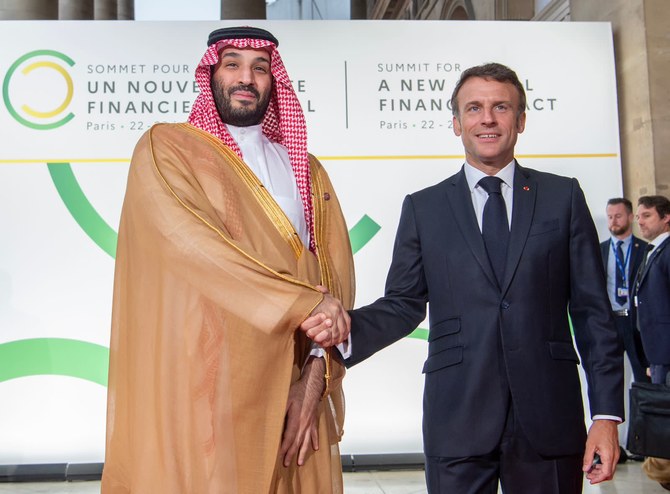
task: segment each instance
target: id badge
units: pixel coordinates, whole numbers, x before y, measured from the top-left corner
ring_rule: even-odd
[[[629,293],[627,287],[619,287],[617,290],[617,296],[620,297],[625,297],[627,298]]]

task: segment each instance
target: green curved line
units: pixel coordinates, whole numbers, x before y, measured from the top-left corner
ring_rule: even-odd
[[[407,336],[407,338],[418,339],[427,341],[428,339],[429,331],[428,329],[420,328],[416,328],[412,333]]]
[[[69,163],[47,163],[48,169],[59,194],[70,213],[87,235],[101,248],[115,259],[118,234],[104,220],[93,207],[80,187]],[[366,214],[349,231],[350,241],[353,253],[357,252],[371,240],[381,228],[378,224]]]
[[[113,258],[115,258],[117,242],[117,233],[108,225],[91,204],[80,187],[69,163],[48,163],[47,165],[53,182],[60,196],[70,213],[83,230],[99,247]]]
[[[103,219],[91,204],[80,187],[69,163],[47,163],[48,169],[59,194],[70,213],[87,235],[101,248],[115,259],[118,234]],[[357,252],[371,240],[381,228],[378,224],[365,214],[349,232],[353,253]]]
[[[22,117],[11,108],[8,105],[8,110],[16,120],[25,126],[31,128],[35,130],[50,130],[64,125],[74,118],[75,114],[70,113],[60,120],[49,124],[41,124],[33,123]]]
[[[15,61],[8,70],[4,79],[2,91],[3,99],[9,112],[17,121],[23,125],[36,130],[49,130],[61,126],[65,124],[74,118],[74,114],[70,113],[60,120],[49,124],[39,124],[31,122],[20,116],[11,103],[9,95],[9,86],[11,78],[16,69],[25,61],[35,56],[50,56],[61,59],[72,67],[75,63],[70,57],[59,52],[51,50],[37,50],[25,54]]]
[[[108,377],[109,348],[96,344],[78,340],[55,338],[39,338],[33,339],[18,340],[0,344],[0,382],[23,377],[41,375],[57,375],[73,377],[106,386]]]
[[[349,230],[349,234],[352,251],[355,254],[375,236],[382,227],[367,215],[365,215]]]

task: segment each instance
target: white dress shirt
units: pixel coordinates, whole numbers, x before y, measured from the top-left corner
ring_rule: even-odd
[[[483,188],[478,185],[479,180],[487,176],[485,173],[466,162],[464,166],[464,171],[467,183],[470,190],[472,200],[479,227],[481,232],[484,206],[488,198],[488,194]],[[505,202],[510,230],[512,226],[513,188],[515,168],[515,160],[513,160],[498,172],[495,176],[502,180],[501,187],[501,193]],[[620,417],[605,415],[594,415],[592,420],[597,420],[604,419],[622,422]]]
[[[304,214],[304,209],[290,161],[287,149],[281,144],[271,142],[263,133],[261,125],[245,127],[238,127],[226,124],[227,128],[241,150],[243,159],[284,212],[298,234],[305,248],[309,248],[309,232]],[[336,346],[345,359],[351,355],[351,335],[348,340]],[[319,357],[323,356],[323,349],[313,342],[311,354]]]
[[[654,253],[658,246],[662,244],[670,235],[670,232],[664,232],[648,243],[654,247],[649,251],[647,259]]]
[[[480,230],[481,231],[482,226],[484,205],[488,199],[488,194],[478,183],[480,180],[488,175],[466,162],[464,168],[465,177],[469,187],[474,208]],[[501,193],[505,202],[510,230],[511,226],[513,199],[513,185],[515,169],[515,162],[514,160],[498,172],[495,176],[502,180],[501,187]]]
[[[241,150],[244,162],[248,165],[287,216],[305,246],[309,246],[309,233],[306,223],[303,204],[297,186],[287,149],[282,145],[269,141],[262,132],[261,125],[245,127],[238,127],[226,124],[228,129]]]
[[[616,246],[618,241],[623,240],[622,249],[624,257],[624,278],[626,286],[629,290],[629,296],[632,295],[631,283],[634,281],[629,279],[629,266],[631,261],[632,243],[632,234],[624,239],[620,239],[616,237],[612,236],[610,241],[607,265],[607,291],[613,311],[617,311],[630,308],[629,299],[623,305],[616,302],[616,270],[621,268],[618,264],[616,257]]]

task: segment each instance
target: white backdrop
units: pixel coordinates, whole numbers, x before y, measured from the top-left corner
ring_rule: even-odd
[[[4,98],[0,107],[0,210],[0,464],[103,461],[106,369],[116,231],[130,155],[137,139],[154,121],[185,121],[196,93],[192,71],[204,52],[207,34],[227,22],[11,22],[0,23],[0,74]],[[338,191],[355,245],[359,307],[381,296],[401,203],[406,194],[440,181],[458,170],[464,158],[460,140],[453,135],[448,100],[462,69],[495,60],[515,68],[526,88],[529,102],[527,126],[517,145],[518,159],[526,166],[578,177],[603,237],[605,200],[622,192],[614,63],[611,27],[605,23],[294,21],[257,22],[278,36],[282,55],[307,115],[310,151],[322,159]],[[343,454],[421,452],[421,368],[427,345],[420,337],[405,339],[350,371],[346,379],[347,411]]]

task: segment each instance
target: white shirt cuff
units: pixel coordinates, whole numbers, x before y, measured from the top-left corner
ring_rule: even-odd
[[[351,338],[351,333],[347,340],[335,346],[340,353],[343,359],[346,359],[350,357],[352,352],[351,351],[352,347]],[[324,349],[317,344],[311,341],[311,347],[310,356],[320,357],[324,357]]]
[[[623,422],[622,418],[620,417],[609,415],[596,415],[592,417],[593,422],[594,421],[599,420],[610,420],[615,421],[621,423]]]

